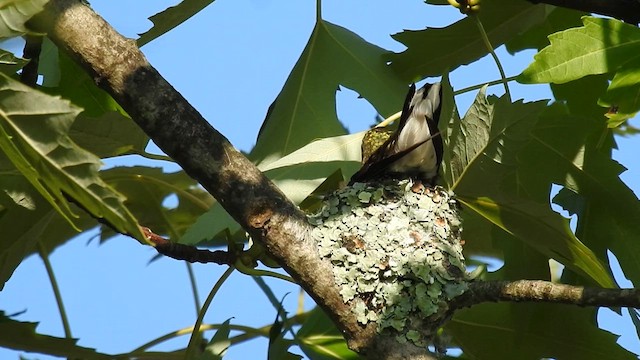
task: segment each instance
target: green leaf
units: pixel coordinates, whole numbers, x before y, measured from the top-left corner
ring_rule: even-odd
[[[606,74],[600,75],[591,75],[563,84],[551,84],[551,88],[553,92],[554,96],[557,101],[565,103],[571,114],[594,119],[602,119],[605,111],[602,107],[598,105],[598,99],[602,97],[606,91],[610,81],[610,77]]]
[[[603,262],[607,262],[607,251],[611,250],[619,260],[627,276],[636,284],[640,284],[640,247],[633,234],[640,232],[640,225],[637,220],[640,216],[640,202],[632,190],[618,176],[626,169],[611,158],[610,152],[602,150],[602,138],[610,134],[602,119],[571,116],[558,105],[546,111],[533,132],[533,140],[520,155],[520,161],[528,166],[522,170],[523,187],[532,187],[531,183],[554,183],[564,186],[567,190],[559,193],[553,200],[570,212],[578,215],[577,233],[581,240],[590,247]]]
[[[63,52],[59,51],[59,56],[58,61],[60,69],[60,80],[57,88],[50,88],[46,89],[47,93],[58,95],[69,100],[74,104],[83,108],[83,115],[88,116],[97,117],[112,111],[119,112],[125,115],[125,112],[115,100],[105,91],[99,88],[91,77],[78,65]]]
[[[460,197],[461,203],[471,211],[475,212],[508,233],[525,242],[538,251],[591,278],[604,287],[613,287],[614,283],[605,268],[593,252],[575,237],[569,226],[569,221],[551,210],[548,205],[520,199],[516,199],[511,202],[507,199],[477,198],[469,198],[465,195]]]
[[[531,28],[506,42],[505,45],[508,52],[512,54],[525,49],[535,49],[540,50],[549,44],[548,35],[554,33],[565,30],[572,27],[576,27],[582,25],[581,18],[588,13],[562,7],[552,7],[543,23]]]
[[[151,229],[157,234],[165,234],[175,241],[192,225],[195,220],[210,208],[214,200],[208,193],[197,186],[197,182],[188,176],[182,171],[171,173],[164,173],[161,168],[137,167],[117,167],[102,171],[101,175],[105,182],[127,198],[127,207],[140,223]],[[168,207],[164,205],[165,200],[172,195],[176,196],[177,204],[172,204]],[[103,240],[113,234],[108,229],[103,229]]]
[[[612,107],[616,107],[616,115],[609,118],[614,120],[609,122],[610,127],[616,127],[628,119],[633,118],[640,109],[640,57],[635,57],[622,65],[615,74],[606,92],[599,102],[600,106]]]
[[[33,210],[22,209],[4,212],[2,218],[0,218],[0,223],[6,231],[3,231],[3,240],[0,244],[0,291],[4,285],[24,258],[34,250],[37,242],[44,237],[46,229],[55,213],[54,211],[40,211],[39,218],[33,214]],[[27,218],[30,222],[26,223],[21,215],[31,215]]]
[[[178,242],[184,244],[193,245],[207,241],[214,241],[209,245],[216,245],[220,246],[226,244],[225,236],[238,234],[241,230],[240,226],[223,208],[217,201],[210,209],[199,217],[186,231],[184,235],[179,238]]]
[[[14,56],[13,53],[7,51],[0,48],[0,72],[10,76],[14,74],[25,65],[28,61],[24,59]]]
[[[149,138],[132,119],[112,110],[97,117],[91,117],[80,114],[73,123],[69,133],[70,138],[81,147],[102,158],[112,157],[127,154],[144,154]]]
[[[608,359],[626,359],[633,355],[615,343],[619,337],[597,327],[595,308],[582,308],[559,304],[527,303],[502,303],[498,304],[481,304],[456,312],[453,319],[445,326],[446,333],[452,335],[455,344],[461,347],[466,355],[475,359],[539,359],[544,358],[567,359],[600,359],[604,356]],[[526,243],[516,242],[507,234],[496,232],[494,238],[504,255],[504,266],[498,271],[487,274],[487,280],[538,279],[550,280],[550,269],[547,257],[533,251]]]
[[[215,0],[183,0],[178,4],[168,8],[161,12],[154,15],[149,18],[154,24],[152,28],[144,33],[141,34],[137,41],[138,46],[141,47],[146,44],[178,26],[196,14],[214,1]]]
[[[538,251],[593,279],[603,286],[612,286],[613,282],[605,268],[592,251],[577,239],[568,226],[568,220],[552,211],[548,202],[550,187],[549,182],[533,181],[540,178],[534,174],[526,175],[532,178],[528,186],[523,186],[524,171],[539,172],[539,169],[528,163],[519,163],[517,157],[522,149],[531,139],[531,133],[540,113],[545,107],[545,102],[527,103],[517,102],[512,104],[504,97],[491,102],[484,98],[483,88],[463,120],[457,125],[465,136],[458,138],[458,143],[448,143],[457,159],[453,164],[461,164],[464,168],[460,176],[456,178],[452,188],[462,204],[465,212],[471,212],[525,242]]]
[[[454,70],[459,66],[469,64],[489,53],[479,31],[475,19],[468,16],[457,22],[444,28],[429,28],[422,30],[406,30],[391,37],[405,45],[408,49],[401,53],[388,56],[392,67],[405,81],[413,81],[429,76],[438,76],[446,71]],[[496,48],[521,33],[541,23],[547,16],[553,7],[545,5],[533,5],[528,2],[520,0],[482,0],[482,10],[478,15],[493,47]]]
[[[593,321],[595,310],[564,305],[537,304],[482,304],[456,312],[454,318],[446,325],[446,329],[466,354],[475,359],[539,359],[544,358],[567,359],[636,359],[635,355],[626,350],[616,343],[618,336],[597,328]]]
[[[442,76],[442,99],[441,118],[438,126],[443,138],[444,146],[443,160],[441,165],[443,178],[445,184],[447,188],[451,188],[464,169],[465,164],[461,163],[465,154],[455,154],[461,150],[454,147],[459,146],[464,142],[460,119],[449,79],[448,72]]]
[[[360,165],[360,146],[364,132],[354,134],[327,138],[314,141],[307,145],[282,158],[267,164],[262,164],[258,166],[283,192],[294,203],[299,204],[309,196],[315,189],[319,187],[328,176],[340,170],[345,174],[353,174]],[[202,215],[178,242],[188,244],[195,244],[207,239],[211,239],[228,228],[232,235],[240,230],[240,226],[226,212],[217,201],[208,212]]]
[[[230,326],[230,319],[228,319],[219,326],[215,334],[205,348],[202,354],[196,358],[199,360],[221,360],[224,356],[231,345],[231,341],[229,340]]]
[[[361,144],[364,131],[359,133],[316,140],[307,145],[280,159],[265,165],[259,165],[258,168],[280,188],[291,201],[298,204],[306,198],[331,174],[340,169],[343,174],[352,174],[360,167],[361,155]]]
[[[4,312],[0,312],[0,347],[10,348],[11,349],[45,354],[67,358],[80,358],[90,360],[106,360],[113,359],[113,356],[97,352],[93,349],[83,347],[76,345],[77,340],[54,337],[40,334],[36,332],[37,323],[15,321],[6,316]]]
[[[267,164],[298,149],[316,139],[341,135],[346,132],[336,115],[335,94],[340,85],[356,91],[373,105],[379,113],[386,117],[400,110],[406,90],[406,84],[399,80],[383,60],[385,50],[369,43],[348,30],[325,21],[318,21],[303,53],[294,67],[282,90],[269,110],[258,136],[257,143],[251,154],[252,159]]]
[[[56,46],[45,39],[41,56],[41,64],[40,69],[43,73],[44,79],[42,90],[51,95],[58,95],[83,108],[83,111],[74,123],[70,133],[71,138],[82,147],[102,158],[134,153],[143,154],[149,140],[145,133],[130,119],[126,113],[108,93],[98,87],[92,78],[63,52],[59,52]]]
[[[41,52],[39,60],[38,69],[39,74],[43,76],[42,86],[46,88],[59,86],[61,74],[59,59],[60,55],[59,55],[57,46],[47,37],[43,37]]]
[[[68,136],[69,128],[80,110],[63,100],[43,94],[5,76],[0,73],[0,147],[16,167],[49,203],[73,225],[76,216],[70,208],[65,196],[71,197],[97,218],[103,218],[120,231],[134,236],[141,242],[146,241],[136,221],[123,204],[124,199],[105,184],[98,175],[100,161],[96,156],[78,147]]]
[[[48,0],[4,0],[0,5],[0,38],[7,38],[21,35],[30,32],[25,24],[30,18],[41,11]]]
[[[583,17],[583,27],[570,29],[548,36],[551,44],[535,55],[534,62],[519,75],[517,80],[522,83],[565,83],[589,75],[602,74],[616,71],[619,67],[637,57],[640,50],[640,31],[634,26],[617,20],[591,17]]]
[[[288,350],[291,346],[296,345],[294,341],[289,339],[285,339],[280,336],[280,337],[270,344],[267,360],[301,360],[303,356],[289,352]]]
[[[77,234],[76,230],[63,218],[50,205],[12,165],[4,156],[4,154],[0,153],[0,161],[3,165],[0,169],[0,206],[2,213],[0,219],[0,229],[2,229],[2,238],[0,242],[0,290],[23,259],[35,252],[35,245],[38,241],[46,248],[48,253]],[[75,212],[81,216],[73,221],[80,229],[87,229],[96,225],[96,221],[77,208]]]
[[[486,85],[479,92],[465,116],[464,121],[461,121],[454,104],[450,106],[445,102],[443,106],[442,114],[447,114],[448,123],[440,123],[441,131],[446,135],[444,138],[443,171],[445,181],[450,189],[455,189],[465,170],[474,159],[489,142],[490,120],[493,107],[486,100]],[[443,99],[453,98],[453,92],[447,78],[447,82],[443,84]]]
[[[64,53],[58,51],[57,47],[45,38],[41,55],[41,63],[40,70],[45,69],[43,73],[44,79],[42,90],[52,95],[58,95],[82,107],[84,111],[74,122],[70,132],[72,140],[87,150],[103,158],[132,153],[143,154],[149,140],[145,133],[127,116],[125,112],[108,93],[97,87],[93,79]]]
[[[308,318],[304,321],[303,325],[297,333],[296,338],[300,347],[307,357],[312,360],[337,360],[360,359],[359,355],[348,348],[343,336],[333,323],[321,309],[317,307],[311,311]]]

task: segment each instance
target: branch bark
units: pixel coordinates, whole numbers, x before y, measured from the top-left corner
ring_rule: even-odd
[[[640,308],[640,289],[619,289],[587,288],[538,280],[518,280],[516,281],[475,281],[470,283],[467,291],[452,302],[451,307],[454,311],[461,308],[468,307],[484,302],[496,302],[500,301],[519,302],[543,302],[567,304],[582,306],[613,307],[625,307]]]
[[[631,24],[638,24],[640,21],[640,1],[636,0],[527,0],[533,4],[544,3],[561,7],[592,13],[609,16],[616,18]]]
[[[225,209],[255,240],[263,242],[270,254],[310,295],[332,317],[347,339],[352,350],[362,351],[372,344],[376,335],[375,326],[362,327],[358,324],[353,312],[342,300],[334,281],[330,264],[319,257],[314,243],[308,236],[309,226],[303,213],[292,203],[245,157],[232,146],[227,139],[210,125],[148,62],[133,40],[123,37],[89,7],[76,0],[51,0],[40,15],[33,19],[30,24],[36,30],[46,33],[57,46],[68,54],[94,78],[97,84],[108,92],[163,151],[171,157],[218,200]]]

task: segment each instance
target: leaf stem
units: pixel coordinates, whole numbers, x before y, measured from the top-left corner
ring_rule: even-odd
[[[318,22],[322,21],[322,11],[321,13],[322,7],[322,1],[320,0],[316,0],[316,21]]]
[[[230,266],[222,275],[213,287],[203,305],[199,313],[195,324],[186,350],[185,359],[189,360],[194,358],[194,356],[197,344],[197,339],[200,332],[200,326],[202,325],[203,319],[214,297],[223,284],[228,278],[235,269],[236,267]]]
[[[72,336],[68,319],[61,295],[61,293],[54,274],[53,269],[49,260],[47,251],[41,241],[37,241],[37,249],[40,256],[44,264],[47,274],[49,278],[56,301],[61,318],[64,331],[66,338],[70,339]]]
[[[125,354],[120,354],[115,357],[121,357],[143,359],[148,357],[157,358],[156,353],[145,352],[145,350],[169,340],[185,335],[193,333],[195,327],[188,327],[168,333],[150,341],[130,352]],[[268,338],[272,325],[267,325],[257,328],[241,325],[236,325],[230,324],[229,328],[243,333],[230,338],[231,344],[235,345],[258,337],[263,337]],[[292,325],[302,325],[307,318],[312,310],[287,318],[287,321]],[[201,324],[200,331],[216,330],[220,328],[221,324]]]
[[[491,44],[487,34],[481,21],[477,15],[473,14],[474,15],[469,15],[474,18],[476,22],[479,31],[487,49],[493,58],[497,66],[501,76],[502,82],[504,84],[505,92],[511,102],[511,95],[509,90],[508,83],[504,70]]]
[[[196,309],[196,314],[200,313],[201,305],[199,298],[199,294],[197,289],[197,285],[194,272],[193,269],[193,265],[190,263],[185,261],[188,273],[193,296]]]
[[[266,276],[271,277],[289,282],[297,285],[298,283],[289,276],[272,271],[267,270],[257,269],[251,268],[241,263],[241,261],[237,261],[235,265],[239,268],[237,270],[244,274],[256,277],[262,277]]]
[[[161,336],[146,343],[127,354],[119,354],[124,357],[131,358],[144,358],[145,350],[169,340],[185,335],[193,333],[195,328],[193,327],[188,327],[171,332]],[[257,337],[268,337],[271,324],[260,328],[255,328],[247,326],[230,324],[229,326],[231,330],[243,332],[241,335],[249,336],[248,340]],[[200,327],[200,331],[205,331],[219,329],[222,324],[202,324]]]
[[[165,155],[149,153],[145,151],[141,152],[136,152],[138,155],[143,157],[144,158],[152,160],[165,161],[175,163],[175,161],[170,157]]]
[[[494,80],[489,82],[475,85],[455,91],[453,96],[455,96],[468,92],[480,89],[481,88],[486,85],[490,86],[495,85],[502,84],[506,81],[508,82],[513,81],[518,77],[516,76],[512,76],[502,79]]]

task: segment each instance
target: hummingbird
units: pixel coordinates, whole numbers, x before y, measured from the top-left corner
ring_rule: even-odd
[[[397,130],[376,150],[366,159],[362,167],[351,178],[349,185],[358,182],[365,182],[383,178],[412,178],[418,182],[435,185],[442,159],[443,149],[443,141],[438,129],[438,123],[441,111],[442,86],[439,82],[434,84],[426,84],[416,91],[415,83],[411,85],[405,101]]]

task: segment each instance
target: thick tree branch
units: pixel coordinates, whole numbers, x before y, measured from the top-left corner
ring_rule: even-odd
[[[133,40],[122,37],[107,22],[78,0],[51,0],[40,15],[32,21],[32,26],[46,33],[59,48],[65,51],[89,73],[93,76],[97,84],[109,92],[158,146],[213,195],[234,219],[258,241],[262,241],[272,257],[333,317],[354,350],[362,350],[372,344],[376,333],[373,325],[364,328],[358,324],[353,312],[342,300],[334,281],[330,264],[319,257],[314,243],[308,236],[309,226],[303,213],[292,203],[245,157],[240,153],[193,108],[148,62]]]
[[[609,16],[619,19],[631,24],[638,24],[640,21],[640,1],[636,0],[527,0],[533,4],[544,3],[561,7],[592,13]]]
[[[456,298],[451,305],[454,310],[475,305],[484,302],[508,301],[513,302],[543,302],[569,304],[580,306],[615,307],[627,307],[640,308],[640,290],[634,289],[619,289],[587,288],[538,280],[519,280],[517,281],[476,281],[469,284],[469,289],[462,295]]]

